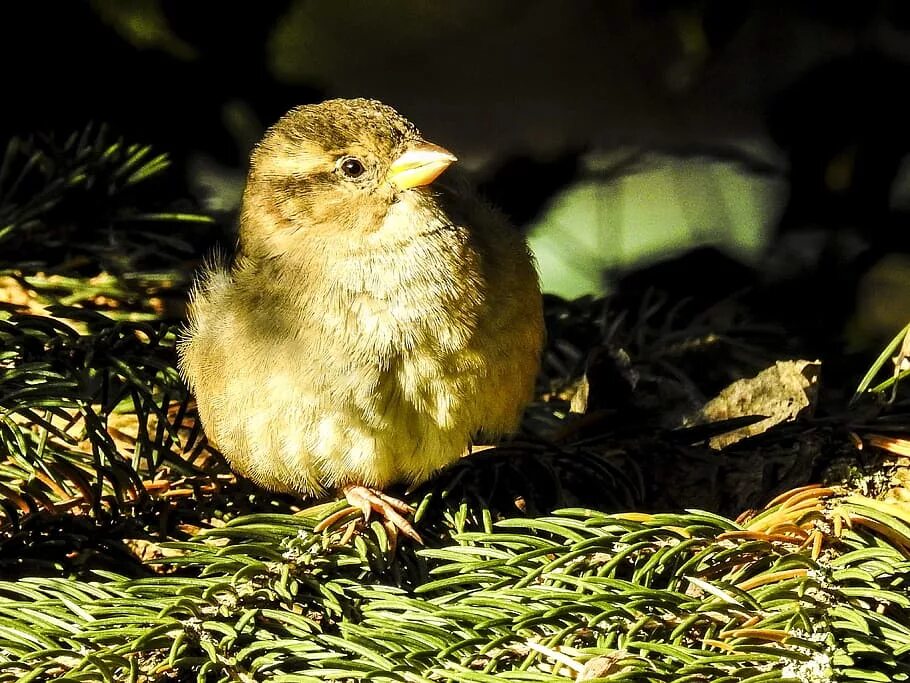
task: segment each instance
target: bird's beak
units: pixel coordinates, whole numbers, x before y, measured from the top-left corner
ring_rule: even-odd
[[[387,178],[398,190],[404,190],[415,187],[427,185],[436,179],[450,165],[458,159],[452,153],[440,146],[420,140],[410,144],[406,150],[396,159],[391,164]]]

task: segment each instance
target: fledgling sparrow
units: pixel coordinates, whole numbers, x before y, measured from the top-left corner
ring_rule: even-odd
[[[375,100],[334,100],[295,108],[270,128],[254,151],[242,203],[238,250],[232,265],[214,264],[203,270],[191,296],[188,328],[179,346],[181,371],[195,394],[204,429],[237,471],[269,489],[313,496],[340,489],[367,517],[372,509],[419,542],[420,538],[403,515],[411,508],[380,491],[395,482],[420,483],[464,454],[475,435],[493,436],[513,432],[532,393],[543,339],[542,303],[535,269],[524,238],[452,173],[430,186],[456,159],[450,152],[423,139],[417,129],[393,109]]]

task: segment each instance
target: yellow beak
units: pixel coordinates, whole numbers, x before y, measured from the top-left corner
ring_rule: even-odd
[[[415,187],[427,185],[432,182],[452,164],[458,159],[449,151],[439,146],[421,140],[413,143],[391,164],[387,178],[398,190],[404,190]]]

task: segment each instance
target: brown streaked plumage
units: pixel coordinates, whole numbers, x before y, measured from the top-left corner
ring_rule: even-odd
[[[332,100],[293,109],[269,130],[253,154],[242,206],[238,254],[232,267],[216,264],[203,270],[192,296],[188,329],[180,345],[180,368],[195,394],[204,428],[238,472],[271,489],[314,496],[339,488],[367,515],[372,508],[408,534],[420,539],[401,515],[408,507],[378,492],[394,482],[420,483],[463,455],[474,434],[497,435],[513,431],[532,392],[543,337],[542,308],[536,271],[523,237],[450,172],[431,184],[455,159],[449,152],[422,139],[416,128],[391,108],[372,100]]]

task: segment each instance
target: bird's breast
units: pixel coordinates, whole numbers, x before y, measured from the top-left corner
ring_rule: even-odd
[[[414,351],[422,353],[451,352],[467,346],[476,329],[484,304],[485,281],[467,235],[453,230],[446,234],[436,234],[394,245],[386,245],[327,260],[320,290],[312,293],[305,305],[310,311],[309,320],[317,319],[326,332],[352,345],[352,350],[366,349],[383,357]]]

